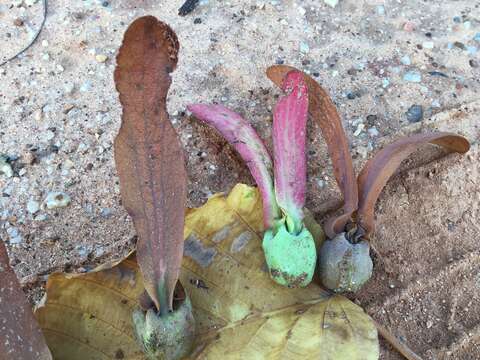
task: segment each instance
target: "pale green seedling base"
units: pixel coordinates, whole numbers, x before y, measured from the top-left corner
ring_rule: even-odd
[[[322,282],[325,287],[336,292],[356,292],[369,280],[372,274],[373,267],[373,263],[369,255],[369,246],[368,242],[364,240],[355,244],[350,243],[345,236],[345,232],[337,235],[334,239],[325,241],[320,249],[319,262],[319,271]]]
[[[311,282],[314,272],[317,258],[314,240],[310,232],[305,227],[297,234],[289,233],[283,221],[275,229],[271,229],[265,232],[262,244],[270,274],[274,281],[284,286],[291,287],[305,287]]]
[[[146,312],[139,309],[134,310],[133,315],[133,319],[136,336],[148,360],[173,360],[180,359],[188,355],[193,343],[195,326],[190,299],[187,297],[178,309],[160,316],[154,309],[150,309]]]

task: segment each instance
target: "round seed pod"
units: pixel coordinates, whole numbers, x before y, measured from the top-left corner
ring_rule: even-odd
[[[369,280],[372,274],[373,264],[369,254],[369,243],[364,240],[357,243],[352,243],[346,238],[345,233],[340,233],[334,239],[324,241],[319,254],[319,270],[321,281],[325,287],[335,292],[356,292]]]
[[[305,227],[297,234],[293,234],[288,231],[285,224],[281,223],[276,230],[276,233],[271,229],[265,232],[262,245],[270,275],[274,281],[281,285],[293,288],[307,286],[311,281],[314,273],[317,260],[317,253],[312,234]]]
[[[148,360],[174,360],[183,358],[188,355],[193,343],[195,332],[195,322],[192,313],[192,307],[190,299],[187,296],[178,307],[172,311],[162,316],[158,313],[155,308],[151,308],[146,311],[139,309],[134,310],[133,315],[134,326],[137,339],[145,355]]]

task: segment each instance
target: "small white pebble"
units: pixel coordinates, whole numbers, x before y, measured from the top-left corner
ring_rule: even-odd
[[[36,216],[35,216],[34,220],[37,221],[45,221],[47,219],[47,215],[45,214],[40,214]]]
[[[404,55],[406,56],[403,56],[400,60],[402,64],[407,65],[411,65],[411,60],[409,56],[408,55]]]
[[[27,203],[27,211],[32,214],[33,214],[37,213],[40,209],[40,203],[34,200],[29,200]]]
[[[328,5],[333,8],[335,8],[339,1],[340,0],[324,0],[324,3]]]
[[[108,57],[106,55],[102,54],[97,54],[95,57],[96,61],[100,63],[103,63],[107,61]]]
[[[434,47],[434,42],[430,41],[426,42],[423,42],[422,46],[424,47],[422,48],[429,49],[433,49]]]
[[[326,183],[324,180],[320,179],[317,181],[317,183],[318,185],[320,189],[321,189],[325,187]]]
[[[80,92],[85,93],[83,92],[88,92],[93,89],[91,88],[93,87],[91,82],[87,80],[87,81],[84,82],[80,87]]]
[[[376,8],[376,10],[377,14],[381,16],[385,15],[385,7],[382,5],[378,5]]]
[[[71,201],[71,199],[69,195],[63,192],[51,192],[49,193],[48,193],[44,201],[45,205],[46,205],[47,209],[51,209],[65,207],[69,205]]]
[[[13,170],[10,164],[7,162],[5,157],[0,156],[0,175],[2,174],[6,177],[8,178],[13,177]]]
[[[15,244],[20,244],[23,240],[22,236],[19,231],[16,227],[11,227],[6,230],[6,231],[9,237],[9,240],[10,244],[17,245]]]
[[[69,95],[71,95],[73,93],[75,86],[75,84],[73,83],[66,83],[64,86],[65,93]]]
[[[62,165],[62,168],[66,170],[70,170],[71,169],[75,166],[74,162],[69,159],[66,159]]]
[[[41,108],[36,110],[35,110],[32,115],[33,115],[33,119],[37,122],[41,121],[43,117],[43,112]]]
[[[355,138],[356,137],[359,136],[365,127],[366,126],[362,123],[358,124],[357,128],[354,133]]]
[[[299,49],[301,50],[299,51],[305,54],[308,53],[310,49],[308,44],[304,42],[301,42],[300,45]]]
[[[47,140],[51,140],[55,137],[55,133],[51,131],[46,131],[45,136],[45,137]]]
[[[371,127],[373,128],[369,128],[367,131],[370,137],[375,137],[379,136],[379,131],[375,128],[377,127]]]

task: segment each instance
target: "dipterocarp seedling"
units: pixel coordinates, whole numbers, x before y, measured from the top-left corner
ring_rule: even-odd
[[[261,192],[263,201],[265,233],[263,240],[264,253],[271,277],[278,283],[290,287],[306,286],[311,282],[316,264],[316,248],[312,236],[304,224],[303,208],[305,201],[306,175],[306,156],[305,151],[308,104],[308,90],[301,71],[290,71],[283,80],[281,86],[286,95],[282,97],[276,105],[273,114],[273,162],[267,149],[253,128],[238,114],[221,105],[209,105],[197,104],[187,106],[194,116],[217,129],[235,148],[244,159]]]
[[[272,277],[281,284],[289,286],[307,285],[313,273],[310,260],[314,259],[313,246],[308,248],[302,244],[313,244],[308,236],[303,237],[297,225],[304,202],[305,176],[305,102],[292,92],[291,80],[296,78],[296,83],[307,89],[309,100],[308,108],[312,118],[318,121],[326,142],[333,163],[336,180],[344,196],[343,214],[327,221],[325,231],[330,240],[324,241],[319,254],[319,271],[323,285],[336,292],[356,291],[371,277],[373,265],[370,255],[369,238],[374,229],[374,208],[381,191],[402,161],[423,144],[430,143],[442,146],[449,150],[463,153],[469,150],[469,143],[464,137],[444,132],[419,134],[403,138],[384,148],[369,161],[356,180],[346,137],[335,107],[328,95],[315,80],[294,68],[280,65],[270,67],[267,71],[267,76],[289,94],[278,103],[275,109],[272,135],[274,146],[274,188],[271,178],[271,162],[267,150],[250,125],[237,114],[220,105],[189,105],[189,110],[199,119],[213,126],[231,143],[243,157],[262,193],[266,231],[263,243],[266,258]],[[301,161],[295,164],[288,151],[294,152]],[[282,138],[290,139],[287,146],[280,146]],[[301,201],[292,201],[301,190]],[[300,132],[293,131],[298,123],[302,126]],[[310,274],[302,281],[298,281],[302,274]],[[296,110],[302,108],[302,117],[298,116]],[[286,193],[282,185],[293,190]],[[301,255],[296,257],[292,253]]]
[[[438,132],[419,134],[402,138],[385,147],[367,162],[357,179],[354,173],[351,156],[348,150],[348,143],[335,107],[328,95],[315,80],[304,73],[305,80],[309,89],[310,99],[309,111],[312,118],[318,121],[328,147],[333,164],[335,177],[344,197],[343,214],[328,220],[325,226],[325,232],[329,239],[323,243],[319,255],[319,270],[322,283],[328,288],[336,292],[357,291],[371,277],[373,265],[369,253],[369,239],[374,229],[374,215],[375,203],[388,180],[398,168],[401,162],[421,146],[428,143],[439,145],[451,151],[465,153],[469,148],[469,141],[461,136],[452,133]],[[294,68],[280,65],[271,67],[266,71],[269,78],[280,86],[282,79]]]
[[[431,133],[418,134],[402,138],[388,145],[377,153],[367,162],[357,178],[357,183],[353,183],[349,186],[358,187],[358,203],[354,203],[356,208],[353,212],[346,212],[340,216],[329,220],[325,229],[327,235],[331,240],[325,241],[320,251],[319,261],[320,273],[323,284],[328,288],[337,292],[350,291],[356,291],[370,278],[372,271],[372,261],[369,255],[369,239],[374,230],[374,214],[375,204],[381,192],[388,180],[397,169],[402,161],[422,145],[428,143],[439,145],[451,151],[462,153],[468,152],[469,142],[463,137],[451,133],[437,132]]]

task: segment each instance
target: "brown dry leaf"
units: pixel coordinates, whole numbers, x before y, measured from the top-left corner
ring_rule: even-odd
[[[176,66],[179,45],[175,33],[165,24],[150,16],[146,16],[134,21],[127,30],[117,58],[117,67],[115,71],[115,81],[123,109],[122,124],[115,142],[115,161],[120,181],[123,204],[133,219],[138,236],[137,250],[146,290],[161,313],[171,310],[173,293],[177,281],[182,259],[183,245],[184,208],[186,201],[186,174],[183,151],[174,129],[169,120],[166,105],[166,98],[171,81],[170,73]]]
[[[379,349],[376,328],[362,309],[344,297],[331,295],[313,283],[306,288],[288,289],[271,281],[265,265],[261,247],[263,228],[261,196],[256,189],[239,183],[228,196],[215,195],[203,207],[188,211],[184,230],[185,248],[180,280],[191,298],[197,325],[196,345],[190,359],[334,359],[339,360],[378,359]],[[37,310],[37,317],[46,334],[47,340],[56,358],[73,360],[98,359],[141,359],[134,341],[131,312],[143,290],[143,284],[134,259],[130,257],[113,268],[69,279],[60,274],[51,276],[47,284],[47,300],[45,306]],[[319,225],[307,218],[306,224],[318,242],[323,241],[323,234]]]
[[[344,197],[343,214],[336,218],[332,219],[325,224],[325,231],[328,237],[332,238],[337,234],[343,231],[346,224],[357,208],[358,202],[358,196],[355,176],[348,143],[341,121],[335,106],[327,92],[311,77],[304,73],[303,74],[309,90],[309,114],[319,125],[327,145],[329,154],[332,160],[334,173],[337,183]],[[300,71],[294,67],[283,65],[276,65],[267,68],[267,75],[277,86],[281,87],[285,76],[292,70]]]
[[[52,358],[44,337],[33,314],[31,306],[27,299],[13,270],[10,266],[7,251],[3,241],[0,240],[0,349],[0,357],[4,360],[51,360]]]
[[[402,161],[421,146],[428,143],[434,144],[442,146],[450,151],[464,153],[468,151],[470,146],[468,140],[461,136],[452,133],[438,132],[432,133],[418,134],[402,138],[387,146],[377,153],[368,161],[358,177],[359,199],[358,221],[361,227],[366,231],[366,235],[370,234],[374,229],[374,214],[375,204],[381,192],[389,179],[397,169]]]

